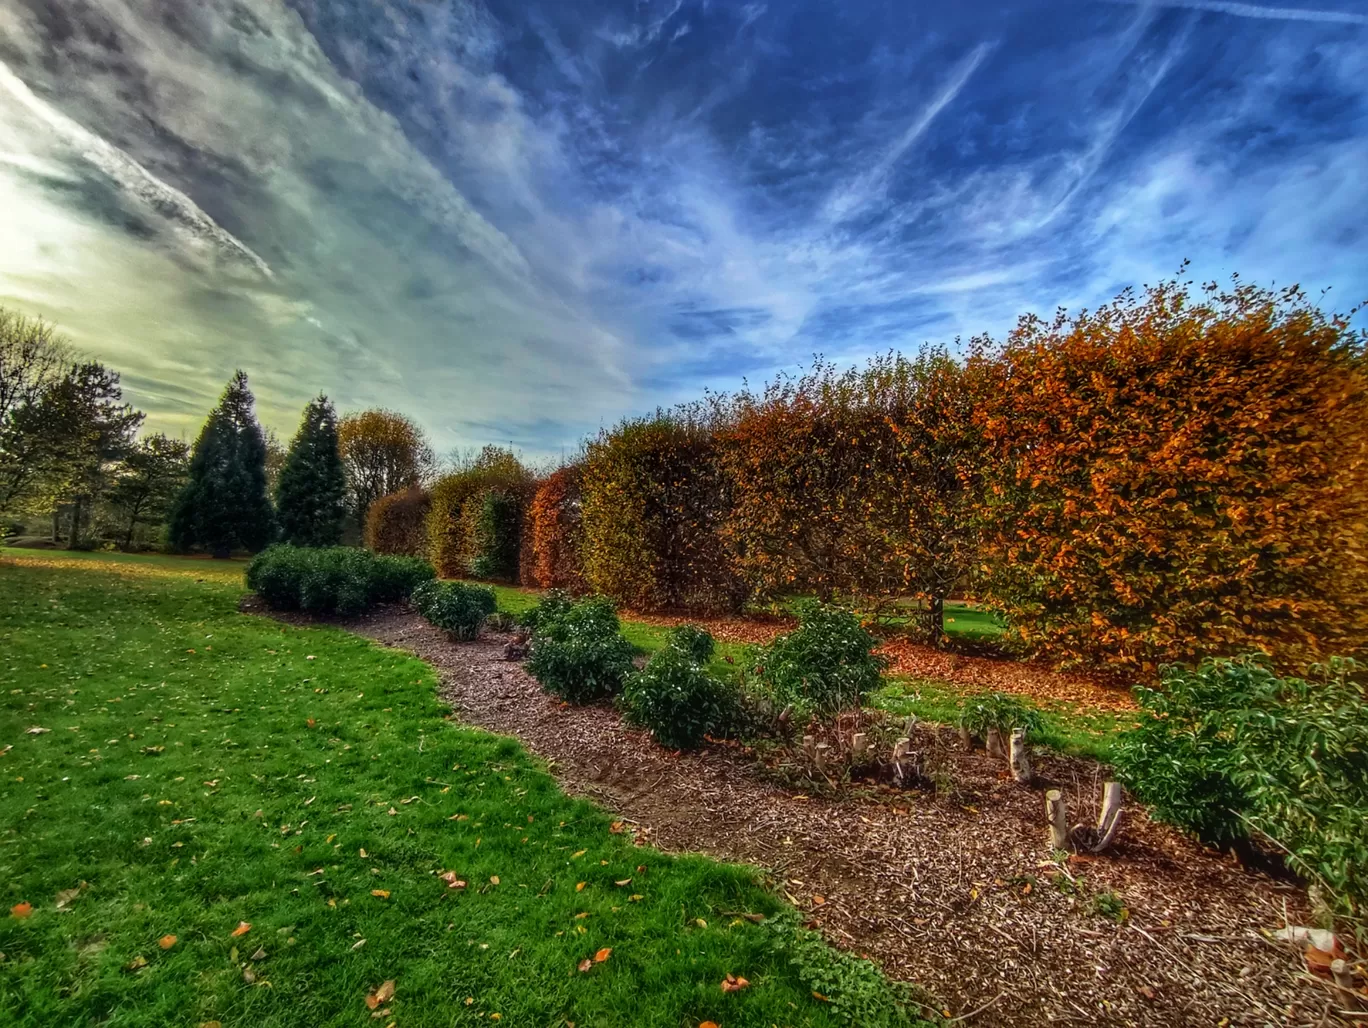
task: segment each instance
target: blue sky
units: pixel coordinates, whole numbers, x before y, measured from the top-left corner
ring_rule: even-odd
[[[1368,295],[1368,7],[1360,0],[1270,5],[1196,0],[918,4],[651,0],[200,0],[0,0],[0,302],[56,320],[79,345],[115,366],[154,427],[192,434],[234,367],[249,370],[266,421],[288,436],[306,399],[324,389],[345,410],[380,404],[413,414],[443,448],[509,441],[533,456],[557,453],[616,418],[794,368],[818,353],[849,363],[877,351],[1008,329],[1021,312],[1096,305],[1123,287],[1170,275],[1188,258],[1195,276],[1302,285],[1342,310]]]

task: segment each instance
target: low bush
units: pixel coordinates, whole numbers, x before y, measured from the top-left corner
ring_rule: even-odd
[[[567,613],[574,605],[574,600],[564,590],[553,589],[546,592],[536,606],[522,613],[518,619],[525,628],[535,631],[539,626],[548,626],[555,620]]]
[[[272,608],[349,616],[376,604],[404,599],[421,583],[434,578],[434,571],[427,562],[416,558],[383,556],[350,547],[300,548],[288,545],[275,545],[260,553],[248,567],[246,584]]]
[[[710,674],[687,650],[673,641],[658,651],[645,667],[628,678],[623,691],[622,704],[629,721],[650,730],[654,738],[664,746],[680,749],[696,749],[708,735],[722,736],[736,724],[740,697],[736,687]],[[712,638],[700,633],[710,644]]]
[[[758,651],[750,669],[757,689],[777,709],[792,707],[793,722],[799,724],[814,716],[821,717],[860,706],[862,697],[878,688],[887,660],[874,652],[877,643],[852,612],[836,607],[809,601],[798,607],[799,627]]]
[[[426,620],[447,632],[454,641],[474,640],[486,618],[495,613],[497,606],[495,594],[489,587],[471,585],[457,582],[434,581],[423,583],[413,591],[412,598],[415,607]]]
[[[633,669],[632,646],[622,635],[615,608],[607,598],[596,597],[572,604],[555,601],[549,606],[544,602],[538,610],[527,668],[546,691],[573,703],[588,703],[617,693]]]
[[[1341,914],[1357,916],[1368,906],[1368,668],[1347,659],[1314,666],[1307,679],[1279,677],[1262,656],[1205,661],[1194,669],[1171,665],[1164,671],[1161,689],[1137,689],[1144,711],[1139,725],[1120,737],[1115,762],[1123,782],[1160,817],[1189,830],[1208,843],[1226,846],[1250,837],[1270,839],[1297,872],[1320,883]]]
[[[984,738],[990,729],[995,728],[1006,738],[1014,728],[1021,727],[1026,728],[1028,736],[1037,735],[1046,727],[1045,717],[1041,712],[1010,695],[995,692],[990,694],[967,697],[961,705],[958,724],[977,737]]]
[[[707,631],[695,625],[683,625],[672,629],[666,633],[667,646],[677,649],[699,665],[705,665],[711,661],[716,651],[716,641]]]

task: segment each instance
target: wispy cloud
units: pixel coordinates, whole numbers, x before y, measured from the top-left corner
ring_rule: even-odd
[[[1099,302],[1124,285],[1155,279],[1191,256],[1196,272],[1359,289],[1368,272],[1360,169],[1368,164],[1368,33],[1351,21],[1201,18],[1160,4],[1034,7],[984,26],[947,9],[918,22],[802,0],[790,8],[678,0],[509,5],[501,20],[476,1],[365,3],[341,0],[212,0],[173,9],[155,0],[60,0],[71,31],[61,34],[29,8],[0,7],[0,49],[13,78],[0,93],[0,298],[58,319],[86,346],[125,370],[134,394],[166,425],[191,427],[236,364],[252,372],[268,418],[285,429],[320,387],[350,408],[378,402],[413,412],[448,446],[509,440],[551,454],[619,415],[765,376],[820,352],[848,361],[882,348],[1008,328],[1021,311]],[[271,268],[269,280],[237,250],[240,274],[184,226],[214,227]],[[139,199],[139,170],[194,207]]]
[[[1244,18],[1336,24],[1368,25],[1368,14],[1344,11],[1291,7],[1268,6],[1219,0],[1108,0],[1115,3],[1190,9]]]

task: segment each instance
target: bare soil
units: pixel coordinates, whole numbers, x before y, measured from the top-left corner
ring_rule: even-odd
[[[503,659],[504,636],[457,644],[407,609],[395,607],[341,623],[352,631],[419,656],[438,670],[443,694],[463,722],[515,736],[548,764],[567,791],[591,797],[622,818],[644,844],[759,865],[832,943],[878,961],[890,976],[915,983],[961,1023],[1010,1027],[1049,1024],[1199,1026],[1329,1025],[1336,1007],[1329,986],[1307,975],[1301,956],[1267,937],[1285,924],[1308,924],[1305,891],[1206,850],[1128,806],[1119,843],[1104,855],[1053,863],[1044,820],[1044,788],[1062,788],[1075,821],[1093,817],[1105,770],[1090,762],[1037,753],[1035,785],[1017,786],[999,761],[960,749],[949,731],[921,729],[913,747],[933,759],[939,791],[870,783],[824,798],[799,780],[787,784],[745,747],[716,745],[694,755],[669,752],[623,722],[611,706],[568,707],[546,695],[518,663]],[[1107,916],[1111,896],[1126,914]]]

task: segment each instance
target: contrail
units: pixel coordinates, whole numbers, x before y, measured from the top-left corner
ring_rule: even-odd
[[[157,177],[121,149],[87,129],[40,99],[4,62],[0,60],[0,89],[7,92],[51,129],[59,138],[126,191],[162,214],[194,238],[205,241],[246,261],[267,279],[274,279],[273,271],[262,258],[216,222],[187,195]]]
[[[1299,8],[1271,7],[1225,0],[1110,0],[1110,2],[1131,5],[1157,6],[1190,9],[1253,19],[1314,22],[1340,24],[1368,25],[1368,14]]]

